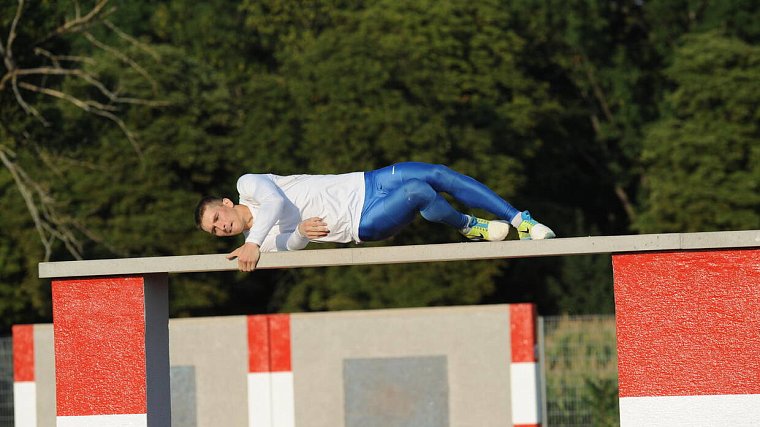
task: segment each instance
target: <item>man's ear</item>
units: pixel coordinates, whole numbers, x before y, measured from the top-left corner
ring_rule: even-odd
[[[228,207],[234,207],[234,204],[231,200],[227,198],[223,198],[222,202],[223,206]]]

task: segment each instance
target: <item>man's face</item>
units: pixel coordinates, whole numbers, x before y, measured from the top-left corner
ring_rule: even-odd
[[[221,236],[219,237],[238,235],[243,231],[245,225],[244,220],[237,210],[235,209],[232,200],[225,198],[221,204],[209,204],[206,208],[201,219],[201,229],[215,236]]]

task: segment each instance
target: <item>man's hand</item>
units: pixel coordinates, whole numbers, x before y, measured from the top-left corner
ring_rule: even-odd
[[[301,235],[306,237],[311,240],[321,238],[327,236],[330,232],[327,226],[327,223],[324,222],[322,218],[317,217],[313,217],[305,220],[300,223],[298,227],[298,230]]]
[[[226,258],[230,260],[236,258],[238,259],[238,266],[240,271],[249,272],[254,271],[260,258],[260,253],[259,246],[254,243],[246,243],[241,246],[226,256]]]

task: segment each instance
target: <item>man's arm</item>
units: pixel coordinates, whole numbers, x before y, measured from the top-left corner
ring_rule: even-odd
[[[258,214],[248,235],[244,244],[227,255],[228,259],[238,258],[238,266],[241,271],[250,272],[255,270],[260,257],[260,247],[271,229],[280,218],[286,203],[285,198],[281,191],[267,175],[247,174],[238,178],[237,187],[240,198],[259,204]]]
[[[327,236],[329,232],[327,225],[321,218],[313,217],[301,222],[295,231],[288,236],[285,250],[299,250],[304,248],[312,240]],[[226,256],[229,259],[237,258],[240,271],[249,272],[254,271],[260,257],[260,246],[254,243],[247,242]]]
[[[239,178],[237,185],[237,189],[241,199],[251,201],[259,204],[258,215],[254,218],[254,222],[246,239],[246,243],[253,243],[260,247],[272,228],[281,217],[286,205],[287,201],[282,192],[268,176],[264,175],[250,174],[246,174]]]
[[[316,217],[312,217],[301,222],[288,239],[286,245],[286,250],[299,250],[304,248],[312,240],[327,236],[329,232],[327,225],[322,218]]]

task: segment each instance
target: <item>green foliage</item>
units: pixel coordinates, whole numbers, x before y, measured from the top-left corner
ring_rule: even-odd
[[[639,161],[641,125],[657,115],[652,103],[657,94],[659,57],[648,39],[644,5],[633,2],[612,2],[601,0],[574,0],[550,2],[517,2],[513,5],[516,23],[527,26],[533,45],[530,50],[542,52],[542,57],[524,59],[547,79],[565,107],[557,118],[554,128],[547,126],[547,148],[543,154],[550,159],[558,157],[580,163],[584,173],[599,184],[588,183],[584,192],[573,193],[576,199],[584,201],[580,206],[599,203],[602,198],[606,215],[615,215],[615,228],[624,229],[635,213],[630,199],[637,189],[637,177],[640,173]],[[583,200],[590,187],[597,191],[589,200]],[[577,173],[579,168],[561,167],[560,171]],[[562,176],[555,179],[576,179]]]
[[[152,101],[115,104],[81,77],[54,75],[25,77],[28,81],[107,105],[123,124],[87,112],[66,101],[26,90],[22,95],[48,122],[47,127],[25,111],[8,85],[0,88],[0,146],[54,201],[60,221],[81,241],[83,258],[196,254],[231,251],[240,240],[215,240],[195,230],[191,211],[202,194],[234,196],[234,182],[243,172],[332,173],[371,169],[406,159],[442,163],[482,181],[565,236],[652,231],[696,231],[759,227],[758,60],[759,8],[749,0],[612,2],[601,0],[543,1],[352,1],[214,0],[200,3],[186,0],[156,2],[112,0],[115,12],[107,17],[122,33],[97,24],[87,29],[122,55],[93,44],[79,33],[60,37],[47,36],[74,12],[75,2],[26,2],[13,50],[16,64],[28,68],[51,64],[35,47],[89,59],[73,62],[121,97]],[[542,312],[592,313],[612,311],[611,276],[608,257],[588,257],[272,271],[186,275],[171,278],[172,315],[219,314],[537,301]],[[37,263],[46,255],[35,225],[8,168],[0,169],[0,198],[3,224],[0,234],[0,331],[12,323],[49,319],[49,283],[36,278]],[[458,232],[420,220],[393,239],[376,246],[459,241]],[[0,34],[6,38],[16,9],[15,1],[0,5]],[[59,240],[51,246],[53,261],[73,258]],[[97,2],[79,1],[80,10],[88,10]],[[601,397],[607,386],[596,383]]]
[[[760,80],[760,48],[748,45],[736,39],[720,37],[712,32],[686,37],[675,54],[673,63],[666,72],[674,85],[662,103],[663,116],[649,128],[644,143],[642,158],[647,165],[644,212],[638,225],[645,232],[751,229],[760,227],[760,112],[756,82]]]
[[[468,304],[477,304],[486,295],[492,291],[493,286],[491,278],[498,270],[499,263],[482,262],[385,266],[371,266],[351,268],[326,268],[321,271],[307,271],[302,274],[293,274],[294,279],[288,286],[282,308],[286,311],[313,311],[425,306]]]
[[[575,314],[610,314],[614,312],[614,305],[610,257],[606,255],[590,255],[564,258],[558,276],[551,276],[547,277],[548,293],[560,313]]]
[[[615,427],[620,424],[619,407],[619,396],[618,385],[616,379],[608,379],[598,380],[586,379],[586,387],[587,391],[583,398],[583,403],[592,410],[591,415],[592,425],[596,427]]]

